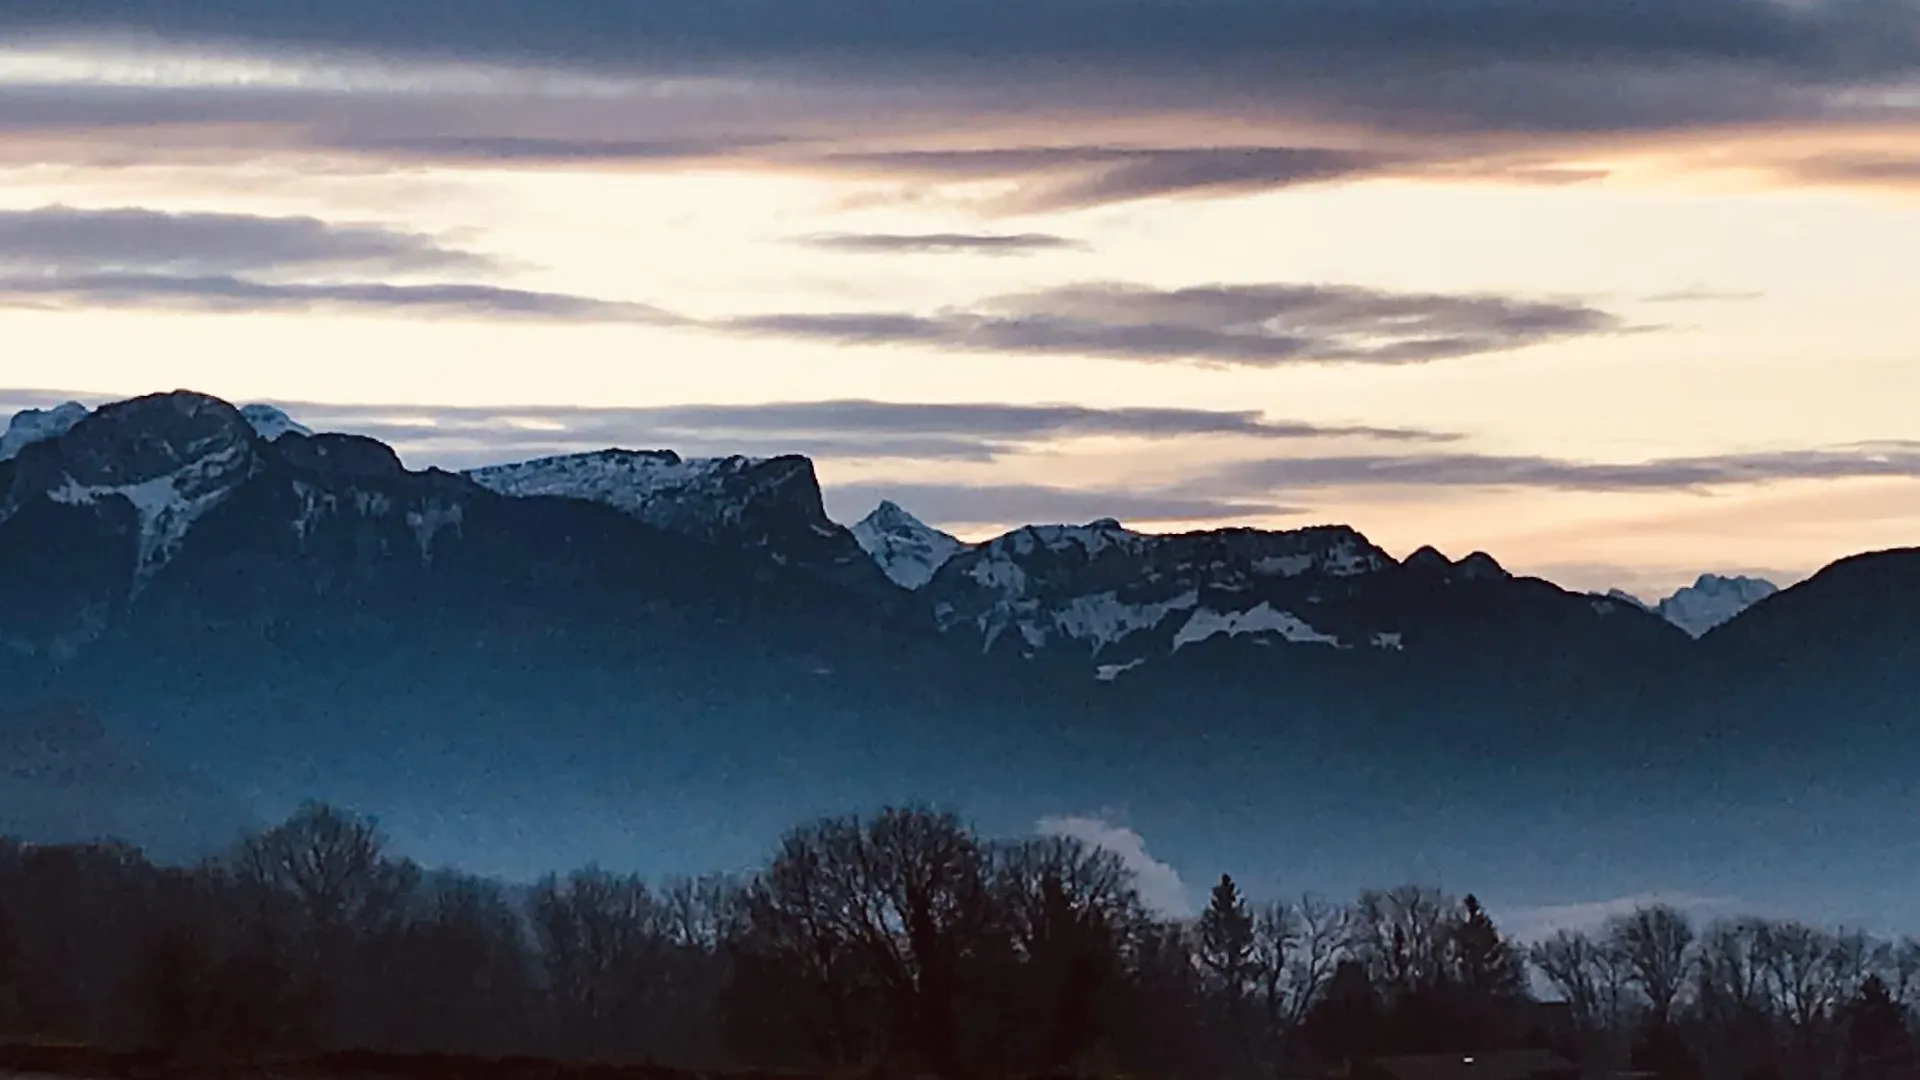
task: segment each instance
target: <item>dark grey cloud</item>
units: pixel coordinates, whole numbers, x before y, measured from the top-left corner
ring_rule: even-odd
[[[1497,296],[1394,293],[1353,287],[1306,285],[1214,285],[1167,291],[1114,283],[1087,283],[999,297],[931,315],[905,313],[755,314],[702,320],[642,303],[458,281],[398,282],[386,279],[428,271],[491,269],[490,261],[423,235],[364,225],[336,225],[314,219],[166,213],[137,209],[90,211],[56,208],[0,213],[0,306],[54,309],[135,309],[233,313],[345,310],[402,316],[522,319],[583,323],[624,323],[857,344],[914,344],[949,350],[1088,355],[1139,361],[1181,360],[1261,366],[1299,362],[1422,363],[1625,329],[1616,317],[1582,303]],[[987,235],[878,239],[882,247],[899,241],[1038,245],[1052,237]]]
[[[1632,463],[1595,463],[1545,457],[1459,454],[1354,455],[1266,459],[1229,465],[1198,485],[1202,491],[1262,492],[1374,486],[1508,488],[1529,488],[1589,492],[1696,490],[1794,480],[1835,480],[1884,477],[1920,478],[1920,441],[1895,440],[1824,448],[1664,458]]]
[[[1920,155],[1874,154],[1829,154],[1798,159],[1783,166],[1783,171],[1798,179],[1817,183],[1872,186],[1909,187],[1920,184]]]
[[[1094,282],[995,298],[972,307],[927,315],[900,313],[778,314],[737,317],[714,325],[735,332],[873,345],[907,344],[962,351],[1088,355],[1138,361],[1181,361],[1256,366],[1311,362],[1414,364],[1513,349],[1567,338],[1628,330],[1617,317],[1583,303],[1498,296],[1398,293],[1354,287],[1298,285],[1219,285],[1170,290]]]
[[[393,284],[381,282],[268,282],[229,276],[91,273],[44,275],[0,275],[0,306],[58,309],[122,309],[196,311],[220,313],[261,312],[357,311],[420,317],[464,317],[569,322],[614,322],[680,326],[680,318],[644,304],[472,284]]]
[[[56,206],[30,210],[0,210],[0,273],[26,269],[39,273],[149,273],[208,276],[287,271],[349,271],[405,274],[452,271],[475,272],[493,269],[490,259],[448,247],[432,236],[374,225],[335,224],[309,217],[271,217],[214,213],[169,213],[140,208],[88,209]]]
[[[1578,179],[1553,159],[1586,159],[1593,138],[1785,123],[1916,122],[1914,105],[1852,92],[1894,87],[1920,72],[1920,10],[1906,0],[1703,0],[1658,6],[1627,0],[930,0],[577,0],[573,3],[338,0],[324,5],[125,0],[5,0],[0,15],[22,42],[122,35],[338,66],[344,54],[383,73],[358,82],[317,74],[308,86],[150,87],[0,86],[0,132],[77,137],[63,149],[14,147],[11,156],[83,153],[90,137],[105,160],[195,152],[231,156],[304,150],[398,159],[646,167],[717,161],[790,170],[859,171],[945,183],[971,173],[1014,179],[1024,190],[999,205],[1015,211],[1087,206],[1150,196],[1231,194],[1380,175],[1488,175],[1532,183]],[[661,87],[650,79],[713,76],[715,85]],[[435,82],[434,64],[485,68]],[[1341,145],[1321,145],[1300,131],[1342,131]],[[1244,145],[1211,145],[1227,129]]]
[[[1714,61],[1770,64],[1789,69],[1859,76],[1910,62],[1916,45],[1900,36],[1914,25],[1911,7],[1897,0],[1830,0],[1791,4],[1762,0],[1703,0],[1655,7],[1618,0],[1029,0],[922,0],[909,6],[886,0],[583,0],[557,6],[530,0],[339,0],[323,5],[268,5],[245,0],[10,0],[3,9],[16,32],[95,32],[123,30],[238,42],[280,49],[345,48],[401,56],[453,57],[605,69],[738,58],[775,61],[808,58],[916,63],[1010,57],[1058,62],[1119,63],[1174,69],[1201,64],[1266,64],[1293,56],[1334,56],[1346,60],[1425,54],[1464,60],[1564,62],[1626,58],[1661,64]]]
[[[0,306],[60,309],[146,309],[221,312],[282,312],[345,310],[425,317],[461,317],[675,325],[685,320],[644,304],[454,281],[412,282],[387,280],[423,274],[491,272],[496,265],[486,257],[452,247],[431,236],[374,225],[335,224],[312,218],[203,213],[169,213],[137,208],[86,210],[59,206],[23,211],[0,211]]]
[[[410,461],[462,467],[609,447],[668,448],[695,455],[802,453],[823,460],[901,459],[987,461],[1066,438],[1103,435],[1165,440],[1220,436],[1264,440],[1360,439],[1404,443],[1440,443],[1459,436],[1405,428],[1327,425],[1270,419],[1257,412],[1178,409],[1103,409],[1075,406],[879,402],[860,399],[744,405],[688,405],[622,408],[479,408],[290,404],[283,406],[311,428],[366,434],[396,444]]]
[[[1318,424],[1269,418],[1258,412],[1166,408],[1104,409],[1081,406],[828,400],[737,405],[679,405],[648,407],[475,407],[358,405],[275,402],[311,429],[365,434],[396,445],[411,464],[461,468],[618,446],[636,449],[668,448],[688,454],[769,456],[799,452],[823,460],[876,459],[986,461],[1073,437],[1116,436],[1155,440],[1225,437],[1270,441],[1354,439],[1404,444],[1434,444],[1458,440],[1458,435],[1405,428]],[[50,406],[74,399],[96,406],[109,399],[99,395],[0,389],[0,411]]]
[[[828,512],[838,520],[858,520],[883,498],[895,501],[935,527],[959,528],[1015,525],[1031,522],[1074,523],[1109,517],[1136,524],[1237,521],[1300,514],[1300,509],[1255,499],[1214,498],[1174,491],[1057,488],[1039,485],[947,484],[905,481],[828,486],[825,491]]]
[[[1083,241],[1048,233],[935,233],[929,234],[833,233],[796,237],[795,242],[817,249],[852,253],[971,254],[998,256],[1024,255],[1047,251],[1084,250],[1088,247]]]
[[[1000,202],[1001,209],[1025,212],[1081,208],[1155,197],[1236,194],[1400,172],[1414,172],[1430,163],[1417,155],[1293,146],[1121,147],[1094,144],[1045,147],[827,154],[808,164],[816,168],[859,175],[916,178],[924,181],[1019,180],[1020,190]]]

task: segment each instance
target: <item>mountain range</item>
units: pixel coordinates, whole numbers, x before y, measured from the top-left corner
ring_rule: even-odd
[[[1853,795],[1905,782],[1920,696],[1920,551],[1880,552],[1845,560],[1790,588],[1712,575],[1662,602],[1592,595],[1510,573],[1485,552],[1454,560],[1428,547],[1398,560],[1348,526],[1149,535],[1111,521],[1025,527],[982,543],[962,543],[889,502],[849,528],[827,518],[812,464],[802,457],[686,459],[667,451],[613,450],[457,472],[407,469],[390,447],[361,436],[311,432],[279,410],[181,392],[17,416],[0,442],[0,683],[23,708],[76,708],[99,722],[66,739],[99,761],[155,761],[168,780],[139,788],[217,845],[234,829],[236,800],[264,813],[316,794],[377,809],[417,846],[510,874],[610,857],[642,837],[653,865],[737,862],[799,816],[899,798],[951,799],[988,818],[1031,821],[1066,808],[1122,808],[1212,859],[1291,837],[1296,862],[1337,878],[1368,860],[1439,859],[1405,814],[1468,842],[1498,807],[1511,833],[1572,820],[1594,837],[1660,805],[1686,817],[1665,842],[1734,851],[1676,798],[1707,775],[1715,806],[1772,805],[1785,769],[1805,783],[1846,775]],[[98,830],[103,818],[6,811],[5,827],[50,835]],[[100,764],[65,785],[114,798],[127,769]],[[1269,822],[1260,840],[1221,837],[1221,814]],[[1545,872],[1534,854],[1534,881],[1609,870],[1606,860]],[[2,807],[42,798],[15,774]],[[1471,868],[1497,854],[1462,847],[1446,864]],[[128,838],[179,850],[183,833]],[[1860,812],[1850,801],[1820,827]]]

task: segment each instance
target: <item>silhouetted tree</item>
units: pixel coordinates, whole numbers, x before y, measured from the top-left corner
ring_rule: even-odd
[[[1002,1065],[1029,1070],[1064,1071],[1077,1067],[1097,1046],[1110,1042],[1118,1025],[1117,1012],[1128,956],[1147,920],[1131,874],[1118,857],[1070,838],[1054,837],[1001,846],[996,853],[993,883],[994,899],[1009,947],[999,996],[1025,1016],[1002,1019],[997,1037],[1009,1052]]]
[[[615,1041],[639,1025],[649,969],[659,962],[662,942],[659,913],[645,884],[637,877],[612,874],[591,866],[562,880],[550,875],[536,886],[528,908],[544,962],[545,982],[559,1026],[560,1043],[596,1058],[623,1047]]]
[[[1877,1080],[1912,1075],[1917,1065],[1907,1011],[1901,1007],[1878,973],[1867,977],[1841,1011],[1840,1022],[1845,1035],[1840,1073],[1844,1080]]]
[[[1674,1005],[1692,973],[1696,959],[1693,947],[1695,935],[1691,921],[1682,913],[1668,905],[1649,905],[1614,919],[1608,925],[1607,937],[1610,947],[1618,951],[1626,964],[1632,984],[1644,998],[1654,1024],[1665,1025],[1670,1021]]]

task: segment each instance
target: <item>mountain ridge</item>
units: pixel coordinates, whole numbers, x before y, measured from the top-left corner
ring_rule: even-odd
[[[917,589],[888,576],[870,553],[892,532],[922,543],[933,532],[898,506],[847,530],[825,519],[817,478],[805,459],[682,459],[668,452],[610,451],[481,475],[409,469],[390,446],[362,436],[267,429],[225,401],[179,392],[111,404],[0,464],[0,680],[26,700],[80,698],[139,745],[275,792],[351,782],[373,806],[446,767],[451,717],[478,776],[570,776],[602,759],[648,775],[649,792],[685,792],[690,761],[773,785],[769,799],[825,801],[852,759],[923,794],[966,781],[1015,790],[1056,787],[1070,746],[1075,776],[1088,769],[1137,770],[1195,728],[1254,747],[1292,739],[1290,754],[1341,760],[1384,744],[1432,763],[1524,754],[1591,767],[1689,758],[1737,736],[1776,754],[1852,753],[1868,735],[1838,740],[1776,723],[1772,700],[1839,702],[1839,718],[1910,708],[1907,594],[1871,583],[1903,580],[1899,554],[1841,563],[1746,610],[1698,640],[1637,602],[1593,596],[1509,572],[1480,551],[1457,560],[1426,548],[1397,561],[1350,526],[1141,534],[1113,521],[1031,526],[930,559]],[[665,506],[631,498],[636,473],[668,494]]]

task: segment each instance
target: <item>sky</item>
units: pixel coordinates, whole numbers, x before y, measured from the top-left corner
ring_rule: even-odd
[[[1063,0],[396,0],[270,5],[234,0],[0,0],[0,409],[180,388],[284,405],[309,426],[366,432],[394,442],[411,465],[457,467],[616,445],[705,453],[812,454],[836,517],[851,521],[885,496],[970,539],[1028,522],[1116,517],[1144,530],[1349,523],[1398,556],[1426,543],[1582,588],[1665,592],[1708,570],[1793,580],[1844,554],[1912,544],[1920,525],[1920,116],[1920,7],[1902,0]]]

